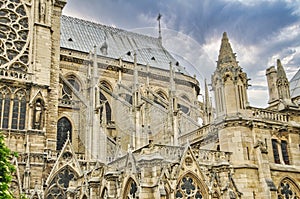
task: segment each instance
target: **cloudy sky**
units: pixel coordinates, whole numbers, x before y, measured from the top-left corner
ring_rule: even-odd
[[[300,0],[83,0],[69,0],[64,10],[63,14],[84,19],[111,26],[154,36],[158,36],[158,26],[157,19],[158,13],[162,14],[161,20],[163,43],[166,48],[170,51],[184,64],[191,74],[195,74],[202,84],[205,77],[209,83],[211,75],[215,69],[222,33],[227,32],[234,52],[237,52],[237,58],[241,66],[250,79],[251,88],[247,89],[251,106],[266,107],[268,98],[265,69],[276,64],[276,60],[280,58],[290,80],[299,68],[300,64]]]

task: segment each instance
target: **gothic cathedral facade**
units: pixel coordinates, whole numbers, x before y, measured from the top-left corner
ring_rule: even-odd
[[[213,107],[206,81],[203,102],[198,100],[200,85],[196,78],[188,74],[184,67],[163,47],[161,39],[143,35],[63,15],[62,10],[67,2],[63,0],[2,0],[0,4],[0,130],[4,135],[7,146],[20,155],[11,160],[16,167],[10,189],[17,199],[22,193],[31,199],[91,199],[104,198],[177,199],[181,198],[226,199],[248,198],[263,199],[300,199],[300,72],[298,72],[289,83],[283,66],[278,59],[276,67],[265,68],[269,93],[269,104],[267,108],[252,107],[248,101],[247,91],[249,84],[247,75],[240,66],[230,44],[227,34],[223,34],[215,71],[212,75],[211,82],[215,105]],[[199,117],[203,122],[199,123]]]

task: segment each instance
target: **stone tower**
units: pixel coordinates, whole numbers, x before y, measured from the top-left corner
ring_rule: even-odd
[[[212,89],[213,89],[216,101],[216,109],[217,117],[228,116],[236,116],[241,113],[245,110],[248,104],[247,90],[248,84],[247,74],[243,72],[236,59],[235,53],[233,53],[232,49],[227,36],[226,32],[224,32],[219,53],[217,64],[217,68],[212,77]]]

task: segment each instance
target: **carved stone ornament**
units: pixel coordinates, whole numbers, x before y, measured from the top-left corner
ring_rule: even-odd
[[[25,5],[19,0],[6,0],[4,1],[0,1],[0,67],[25,72],[27,71],[28,61],[29,61],[27,48],[29,41],[29,22],[27,14]]]

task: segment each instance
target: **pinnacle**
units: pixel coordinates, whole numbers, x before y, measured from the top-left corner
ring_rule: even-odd
[[[231,45],[229,42],[229,40],[226,32],[224,32],[223,35],[221,45],[219,52],[218,63],[218,67],[225,63],[235,63],[237,64],[235,57],[235,55],[232,50]]]
[[[287,78],[286,75],[285,71],[281,63],[280,59],[277,59],[277,74],[278,78]]]

